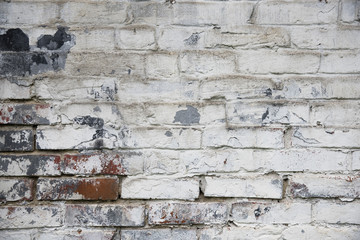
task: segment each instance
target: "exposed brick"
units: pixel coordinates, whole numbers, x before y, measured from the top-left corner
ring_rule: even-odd
[[[137,229],[135,230],[131,229],[127,229],[121,230],[121,239],[124,240],[153,240],[166,239],[170,240],[189,239],[196,239],[196,230],[194,229],[178,229],[174,228],[176,229]]]
[[[242,203],[236,203],[232,205],[231,213],[233,221],[237,223],[252,223],[275,224],[288,224],[311,223],[311,203],[293,203],[253,202],[244,202]]]
[[[231,177],[206,177],[202,187],[205,197],[237,197],[260,198],[281,199],[283,195],[283,180],[278,176],[246,176],[235,178],[236,177],[229,178]]]
[[[144,26],[138,26],[134,25],[136,26],[131,26],[123,28],[117,29],[115,33],[115,37],[116,45],[119,49],[131,49],[140,50],[153,49],[153,51],[156,47],[155,40],[155,29]]]
[[[7,131],[0,131],[0,151],[32,151],[33,149],[33,144],[34,140],[33,131],[31,130],[15,130],[9,131],[11,130]]]
[[[202,142],[203,146],[208,147],[224,147],[224,146],[236,148],[281,148],[284,146],[283,135],[283,129],[268,128],[270,129],[263,128],[265,129],[256,128],[258,129],[242,128],[226,129],[223,127],[209,127],[204,130]]]
[[[360,206],[359,202],[346,202],[338,203],[321,201],[314,204],[313,209],[313,217],[314,221],[319,222],[331,223],[336,224],[360,224],[359,211],[360,213]],[[328,210],[331,209],[331,211]]]
[[[290,185],[289,192],[293,197],[304,198],[360,198],[360,180],[358,176],[354,175],[295,175],[290,177]]]
[[[7,79],[0,79],[0,99],[29,99],[31,98],[30,93],[30,89],[29,84],[30,86],[30,81],[26,80],[15,81],[11,81]]]
[[[222,224],[227,222],[228,210],[226,203],[164,203],[154,203],[150,204],[149,209],[149,216],[148,220],[150,225],[173,224],[187,224],[185,225],[194,224]]]
[[[360,146],[360,133],[359,129],[347,129],[315,128],[297,128],[294,132],[291,139],[292,143],[292,146],[299,147],[341,147],[345,148],[358,147]]]
[[[34,181],[30,179],[0,179],[0,201],[6,202],[7,201],[31,200],[33,199],[32,189],[34,185]]]
[[[128,226],[144,226],[144,213],[145,209],[143,205],[132,205],[106,204],[102,205],[98,204],[94,205],[94,204],[83,205],[77,204],[79,205],[67,205],[66,208],[65,223],[69,226],[112,226],[116,227],[121,226],[123,227]]]
[[[62,172],[66,174],[72,174],[91,175],[98,174],[121,175],[133,175],[138,174],[143,172],[143,162],[144,160],[141,152],[132,152],[127,152],[108,153],[94,154],[68,155],[64,156],[63,168]]]
[[[302,51],[286,50],[282,49],[277,51],[271,50],[256,50],[242,51],[238,54],[237,59],[237,65],[240,73],[245,74],[243,73],[265,74],[272,73],[276,74],[287,73],[296,73],[301,74],[310,73],[314,73],[318,71],[320,60],[320,56],[318,53],[307,51]]]
[[[274,102],[252,101],[242,101],[227,104],[227,120],[230,125],[253,126],[253,125],[258,126],[270,124],[279,124],[302,125],[309,125],[309,105],[301,103],[287,103],[275,101]]]
[[[306,239],[341,239],[354,240],[358,239],[360,235],[360,231],[358,226],[323,226],[301,225],[291,226],[283,231],[283,235],[282,235],[284,239],[295,239],[300,237]]]
[[[53,124],[57,122],[57,118],[56,114],[52,111],[52,107],[48,104],[0,104],[0,124],[8,124],[31,125],[46,125]]]
[[[333,1],[328,3],[322,2],[309,2],[305,0],[300,1],[293,1],[289,2],[283,1],[279,1],[261,2],[258,6],[254,19],[256,24],[314,24],[331,23],[335,23],[337,19],[338,7],[338,1]]]
[[[50,227],[60,227],[63,223],[63,219],[64,215],[62,207],[59,205],[40,205],[38,206],[6,206],[0,207],[0,229],[8,229],[27,228]]]
[[[113,177],[111,178],[39,178],[37,185],[37,199],[42,200],[108,200],[114,200],[118,198],[119,192],[119,181],[117,177]]]
[[[199,184],[198,180],[194,179],[182,179],[160,178],[133,178],[129,177],[122,180],[121,193],[121,198],[128,199],[176,199],[193,200],[199,197]],[[166,191],[163,190],[166,189]]]
[[[302,150],[293,149],[289,150],[282,150],[270,151],[258,150],[254,151],[253,156],[253,161],[255,166],[264,168],[267,171],[285,172],[289,171],[298,172],[306,171],[313,172],[336,171],[345,171],[350,169],[350,165],[351,157],[348,153],[340,151],[334,151],[322,149],[304,149]]]

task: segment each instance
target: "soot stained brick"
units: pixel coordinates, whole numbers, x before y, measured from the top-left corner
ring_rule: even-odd
[[[71,41],[71,35],[66,33],[66,29],[63,27],[59,27],[57,31],[54,35],[55,36],[48,35],[44,35],[39,39],[37,43],[37,47],[41,48],[45,48],[49,50],[55,50],[59,49],[63,46],[65,42]]]
[[[15,52],[24,51],[29,51],[30,49],[28,36],[21,30],[21,29],[18,28],[14,29],[8,29],[5,34],[1,35],[0,36],[0,51],[17,51]]]
[[[104,125],[104,120],[100,118],[97,118],[89,116],[85,116],[81,117],[78,117],[74,118],[74,122],[81,125],[87,125],[94,128],[98,129],[102,129]]]
[[[173,123],[179,122],[183,125],[191,125],[195,123],[199,123],[200,119],[200,114],[199,114],[197,109],[191,106],[187,105],[187,109],[185,110],[181,110],[176,113]]]

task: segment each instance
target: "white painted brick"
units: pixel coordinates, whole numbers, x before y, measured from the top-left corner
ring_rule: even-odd
[[[359,73],[360,71],[360,55],[358,51],[341,51],[339,52],[331,52],[325,53],[322,57],[322,58],[319,71],[325,73]]]
[[[336,224],[360,224],[360,219],[359,214],[360,210],[360,206],[359,202],[347,202],[339,203],[320,201],[313,206],[313,217],[314,221],[319,222],[331,223]]]
[[[122,181],[121,194],[121,198],[126,199],[174,199],[193,200],[199,197],[199,184],[198,180],[194,179],[185,179],[163,178],[143,178],[127,177]]]
[[[11,230],[1,230],[0,233],[1,237],[0,238],[6,240],[20,240],[18,239],[25,240],[31,240],[32,231],[30,230],[21,230],[17,231]]]
[[[179,156],[182,168],[188,173],[193,174],[204,174],[214,172],[238,172],[243,168],[247,170],[254,170],[256,166],[255,166],[252,155],[252,150],[244,150],[226,149],[224,150],[216,150],[186,151],[182,151]]]
[[[301,225],[291,226],[283,231],[282,236],[284,240],[299,239],[329,239],[350,240],[355,240],[359,239],[360,235],[360,229],[356,226],[323,226]]]
[[[35,4],[31,2],[0,2],[0,24],[4,25],[5,24],[13,25],[17,24],[32,25],[48,24],[54,21],[58,18],[58,13],[59,9],[57,4],[48,2],[46,3],[39,3]]]
[[[174,174],[179,172],[179,152],[177,151],[161,150],[145,150],[141,153],[143,153],[144,163],[144,172],[149,175],[156,174]]]
[[[274,224],[288,224],[311,223],[311,203],[288,203],[284,202],[280,203],[264,202],[244,202],[242,203],[236,203],[232,205],[232,212],[231,212],[233,221],[237,223],[251,223]]]
[[[121,230],[121,239],[124,240],[153,240],[166,239],[170,240],[189,239],[196,239],[196,230],[192,229],[178,229],[173,229],[127,229]]]
[[[8,201],[31,200],[33,199],[32,189],[34,185],[34,184],[33,180],[29,179],[6,179],[2,178],[1,180],[0,178],[0,197],[1,201],[5,202]]]
[[[62,207],[59,205],[43,205],[39,206],[6,206],[0,207],[0,220],[1,222],[0,229],[5,229],[28,228],[51,227],[57,227],[62,225],[64,215]]]
[[[97,101],[101,102],[106,101],[113,101],[117,99],[117,95],[116,95],[118,84],[118,80],[115,78],[96,78],[90,77],[85,79],[74,78],[50,79],[47,78],[40,80],[35,81],[35,86],[33,89],[34,95],[39,98],[43,99],[62,100],[63,102],[72,101],[70,102],[79,101]]]
[[[311,105],[311,124],[321,124],[325,126],[337,126],[356,127],[360,125],[360,103],[355,101],[344,101],[340,102],[334,101],[326,101],[321,102],[316,102]]]
[[[359,30],[355,28],[343,27],[342,28],[338,27],[307,27],[309,28],[301,27],[296,28],[291,28],[291,40],[296,46],[300,48],[321,49],[343,49],[360,48],[360,43],[356,40],[360,38],[360,34]]]
[[[100,4],[95,3],[67,2],[63,6],[60,12],[61,19],[67,23],[94,24],[92,25],[109,24],[114,24],[112,23],[121,24],[126,20],[127,14],[126,8],[126,4],[121,2]]]
[[[249,98],[271,97],[273,91],[276,87],[276,83],[271,78],[267,78],[251,76],[234,76],[232,77],[221,77],[214,79],[209,79],[205,80],[201,83],[200,90],[201,96],[203,99],[222,98],[229,100]]]
[[[292,146],[301,147],[341,147],[345,148],[358,147],[360,146],[360,129],[349,129],[343,130],[339,129],[309,128],[296,128],[292,136]]]
[[[24,80],[22,84],[22,81],[11,81],[7,79],[0,79],[0,99],[29,99],[31,98],[30,93],[30,89],[29,84],[30,86],[30,81]]]
[[[116,239],[116,230],[102,229],[101,230],[80,228],[75,229],[71,229],[67,228],[69,229],[60,230],[54,229],[56,230],[44,230],[40,231],[35,234],[33,234],[33,239],[42,240],[56,240],[63,239],[65,235],[65,240],[76,240],[80,239],[93,240],[109,240]]]
[[[341,10],[340,14],[341,18],[342,21],[348,23],[352,23],[358,20],[360,16],[359,16],[357,11],[359,11],[360,7],[360,2],[357,0],[347,0],[341,2]]]
[[[267,171],[274,171],[278,172],[297,171],[321,172],[328,171],[343,171],[350,170],[350,155],[345,152],[315,149],[308,149],[300,150],[293,149],[289,150],[279,150],[273,151],[255,150],[253,154],[254,162],[256,162],[256,166],[264,168]]]
[[[172,27],[166,26],[159,29],[158,44],[160,49],[173,50],[197,49],[205,49],[205,43],[207,35],[209,28],[189,27]]]
[[[271,124],[279,124],[302,125],[308,125],[309,121],[309,108],[308,104],[298,103],[295,102],[291,103],[287,103],[276,101],[269,102],[257,101],[243,101],[239,102],[232,102],[227,104],[227,120],[228,124],[232,125],[249,126],[259,126]]]
[[[175,54],[154,54],[146,56],[146,73],[148,77],[153,78],[168,78],[176,76],[178,73],[177,59],[177,55]]]
[[[100,50],[106,51],[110,51],[114,50],[115,46],[114,37],[114,30],[112,29],[86,29],[82,31],[77,31],[73,33],[76,37],[76,44],[71,50],[72,52],[81,51],[102,51]]]
[[[272,50],[254,50],[242,51],[237,54],[237,65],[240,73],[255,73],[259,74],[276,73],[316,73],[319,67],[320,57],[319,53],[307,51],[297,51],[280,49],[276,51]]]
[[[115,32],[115,36],[116,46],[120,49],[130,49],[141,50],[150,49],[154,50],[156,48],[155,39],[155,31],[154,29],[142,26],[129,26],[129,27],[118,29]]]
[[[205,197],[239,197],[256,198],[260,198],[281,199],[283,195],[282,193],[283,187],[283,181],[280,177],[276,176],[245,176],[237,178],[232,178],[221,176],[223,177],[205,177],[205,181],[202,186]]]
[[[171,24],[174,18],[174,12],[173,7],[170,6],[161,2],[130,2],[128,10],[130,19],[133,23],[139,24],[158,25],[156,26]]]
[[[358,176],[344,175],[295,175],[290,177],[290,191],[291,195],[295,197],[306,198],[313,198],[311,197],[320,198],[347,198],[351,199],[360,197],[360,180]]]
[[[331,23],[335,23],[337,19],[338,7],[338,1],[329,1],[328,3],[322,2],[311,2],[304,0],[300,1],[268,1],[259,3],[258,8],[255,14],[254,22],[258,24],[314,24]]]
[[[229,227],[227,226],[223,228],[218,227],[206,228],[200,230],[200,236],[199,240],[219,240],[242,239],[255,239],[278,240],[281,236],[282,231],[286,227],[279,225],[252,225],[246,224],[248,225],[238,225]]]
[[[250,2],[229,2],[225,3],[215,2],[186,2],[184,3],[178,3],[173,6],[174,10],[174,18],[173,23],[175,24],[195,26],[200,25],[204,26],[209,25],[221,25],[232,26],[243,25],[247,23],[253,10],[254,3]]]
[[[243,128],[227,129],[223,127],[213,127],[211,128],[207,128],[204,130],[202,142],[204,147],[221,147],[225,146],[237,148],[280,148],[284,147],[283,134],[283,129],[265,129],[256,128],[258,129]]]
[[[199,84],[198,81],[185,80],[177,81],[153,80],[149,81],[131,81],[122,83],[118,87],[118,93],[117,95],[120,102],[128,103],[129,102],[150,102],[148,101],[165,102],[192,101],[196,101],[198,97],[198,88]]]
[[[210,51],[203,52],[198,51],[196,52],[189,52],[183,53],[180,57],[181,73],[186,76],[193,77],[198,77],[217,76],[225,74],[230,74],[235,73],[235,57],[232,53],[224,52],[208,52]]]
[[[352,170],[360,170],[360,151],[354,151],[352,155]]]
[[[66,209],[65,220],[66,226],[96,226],[100,227],[109,226],[120,226],[124,227],[129,226],[144,226],[145,210],[144,205],[140,204],[135,205],[123,204],[70,204],[66,205]]]

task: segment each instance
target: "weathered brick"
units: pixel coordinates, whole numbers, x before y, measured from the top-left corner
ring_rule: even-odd
[[[358,176],[344,175],[295,175],[290,177],[290,186],[289,190],[290,194],[294,197],[305,198],[360,198],[360,180]]]
[[[0,131],[0,151],[32,151],[33,149],[33,144],[34,140],[33,131],[31,130],[12,130],[6,131],[7,130],[3,131]]]
[[[32,25],[45,24],[54,21],[58,18],[58,11],[59,11],[57,3],[46,2],[34,4],[31,2],[0,2],[0,24],[4,25],[6,24],[10,25],[19,24]]]
[[[258,167],[262,167],[265,171],[288,172],[288,171],[295,172],[299,172],[306,171],[313,172],[336,171],[343,171],[350,170],[350,164],[351,158],[349,154],[345,152],[339,151],[334,151],[322,149],[304,149],[302,150],[292,149],[290,150],[279,150],[273,151],[255,150],[253,154],[253,164]]]
[[[237,64],[239,72],[243,74],[244,73],[266,74],[271,73],[277,74],[286,73],[315,73],[318,71],[320,62],[320,54],[315,52],[307,51],[301,51],[280,49],[276,51],[272,50],[254,50],[242,51],[238,53],[237,58]]]
[[[145,174],[151,175],[156,174],[174,174],[179,172],[180,171],[179,166],[180,163],[179,158],[179,153],[178,151],[168,150],[158,150],[148,149],[150,150],[146,150],[142,151],[142,156],[144,160],[144,170]]]
[[[340,51],[336,52],[328,52],[323,54],[320,66],[319,72],[326,73],[359,73],[360,71],[360,56],[359,51]]]
[[[19,80],[11,81],[7,79],[0,79],[0,99],[29,99],[31,98],[30,93],[30,81],[26,80]]]
[[[67,59],[65,71],[71,76],[106,76],[111,77],[118,76],[122,74],[144,74],[144,57],[142,54],[132,53],[91,53],[83,52],[81,53],[73,53],[69,55]]]
[[[128,199],[176,199],[193,200],[199,197],[199,181],[195,179],[187,179],[165,178],[141,178],[127,177],[122,181],[121,192],[121,198]],[[163,190],[166,189],[166,191]]]
[[[115,48],[114,30],[112,29],[87,29],[83,31],[77,31],[73,33],[76,37],[76,44],[71,50],[72,52],[83,51],[113,51]]]
[[[283,135],[283,130],[271,128],[272,129],[264,129],[256,128],[258,129],[243,128],[227,129],[223,127],[214,127],[210,128],[207,128],[204,130],[202,142],[204,147],[223,147],[225,146],[237,148],[281,148],[284,146]]]
[[[130,226],[144,226],[145,211],[145,207],[142,205],[136,204],[138,205],[100,204],[91,204],[83,205],[77,204],[79,205],[66,205],[66,209],[65,222],[67,226],[105,226],[114,227],[123,226],[121,227]]]
[[[195,52],[186,52],[180,55],[180,59],[181,73],[186,76],[193,77],[202,77],[217,76],[225,74],[230,74],[235,73],[235,57],[233,53],[227,52],[218,52],[212,51],[214,52],[204,51],[197,51]]]
[[[117,48],[121,49],[125,49],[144,50],[150,49],[154,50],[156,48],[155,37],[155,29],[144,26],[134,26],[132,25],[127,27],[118,29],[115,32],[115,40]]]
[[[173,26],[171,27],[167,26],[159,28],[158,45],[160,49],[171,50],[199,49],[204,49],[205,47],[204,42],[205,44],[205,39],[210,28],[189,27]]]
[[[149,215],[148,220],[150,225],[175,224],[219,224],[226,223],[228,216],[228,209],[226,203],[151,203],[149,207]]]
[[[36,239],[39,240],[50,240],[61,239],[65,237],[66,240],[78,240],[82,239],[91,240],[106,240],[119,239],[115,237],[119,235],[117,235],[117,231],[114,229],[94,229],[78,228],[76,229],[66,229],[60,230],[56,229],[50,230],[41,230],[31,235]]]
[[[98,174],[121,175],[135,175],[143,172],[143,163],[144,159],[141,152],[135,152],[125,151],[123,152],[112,152],[108,153],[94,154],[66,155],[64,157],[63,169],[62,172],[66,174],[72,174],[91,175]]]
[[[226,104],[227,110],[227,120],[228,124],[232,125],[249,126],[258,126],[272,124],[279,124],[302,125],[309,125],[309,104],[297,103],[292,102],[290,103],[275,101],[270,102],[258,101],[242,101],[240,102],[234,102]]]
[[[315,27],[300,27],[296,28],[291,28],[291,40],[297,47],[302,48],[316,49],[320,48],[331,49],[343,49],[360,48],[360,44],[355,40],[360,38],[360,33],[357,28],[343,27],[321,27],[323,28]]]
[[[271,1],[263,2],[259,3],[259,4],[254,17],[254,23],[259,24],[313,24],[334,23],[337,21],[338,5],[338,1],[332,1],[327,3],[323,2],[311,2],[304,0],[300,1]]]
[[[41,205],[37,206],[6,206],[0,207],[0,229],[8,229],[27,228],[50,227],[58,227],[62,225],[64,216],[62,207],[59,205]]]
[[[344,130],[340,129],[318,128],[296,128],[292,136],[292,146],[299,147],[341,147],[345,148],[358,147],[360,146],[360,133],[359,129],[348,129]]]
[[[0,155],[0,176],[55,176],[60,175],[60,166],[61,162],[60,156],[50,155]]]
[[[338,126],[355,127],[360,125],[360,116],[358,113],[360,110],[360,103],[355,101],[344,101],[340,102],[334,101],[322,101],[320,102],[315,102],[311,104],[311,116],[310,114],[312,124],[320,124],[326,126]]]
[[[18,239],[25,240],[31,240],[32,231],[30,230],[20,230],[16,231],[12,230],[1,230],[0,232],[1,238],[5,240],[20,240]]]
[[[37,188],[37,199],[42,200],[114,200],[118,198],[119,192],[119,179],[116,177],[108,178],[42,178],[38,179]]]
[[[187,173],[198,174],[204,174],[214,172],[218,173],[221,172],[239,172],[243,168],[247,170],[254,170],[256,166],[255,166],[252,155],[252,150],[223,149],[222,149],[218,149],[214,150],[209,150],[191,151],[189,150],[181,152],[179,158],[182,166]]]
[[[95,101],[99,102],[108,101],[112,101],[117,100],[117,94],[116,96],[118,85],[116,84],[117,80],[114,78],[103,78],[105,77],[98,78],[90,77],[85,79],[81,79],[73,77],[71,79],[67,78],[57,79],[44,79],[35,81],[34,95],[41,99],[45,99],[60,100],[67,99],[73,101]]]
[[[30,179],[0,179],[0,201],[6,202],[7,201],[31,200],[33,199],[32,189],[34,184],[34,181]]]
[[[236,203],[232,205],[231,213],[233,221],[237,223],[252,223],[275,224],[286,224],[311,223],[311,203],[278,203],[268,202],[270,203],[262,202],[245,202],[241,203]]]
[[[196,230],[194,229],[134,229],[136,230],[130,229],[123,229],[125,230],[121,230],[121,239],[124,240],[153,240],[166,239],[170,240],[189,239],[196,239]]]
[[[90,24],[94,25],[109,24],[115,23],[120,24],[126,21],[127,13],[127,7],[125,3],[121,2],[109,2],[105,4],[90,3],[82,2],[66,2],[63,6],[60,12],[61,19],[68,23]]]
[[[48,104],[0,104],[0,124],[8,124],[31,125],[47,125],[56,123],[58,121],[56,115],[52,109],[53,107]]]
[[[177,60],[178,56],[175,54],[152,54],[146,56],[145,65],[146,63],[146,73],[147,77],[154,78],[168,78],[172,77],[177,76],[178,72],[178,66]]]
[[[357,240],[360,235],[360,229],[356,226],[323,226],[301,225],[291,226],[287,228],[283,231],[282,237],[287,240],[294,239],[330,239]]]
[[[331,223],[336,224],[360,224],[359,211],[360,213],[360,206],[359,202],[346,202],[338,203],[321,201],[314,204],[313,209],[313,217],[314,221],[319,222]],[[331,211],[328,210],[331,209]]]
[[[255,176],[231,177],[206,177],[202,187],[205,197],[237,197],[260,198],[281,199],[283,195],[283,180],[278,176]]]
[[[360,170],[360,151],[354,151],[352,155],[352,169],[350,170]]]
[[[276,82],[269,78],[250,76],[243,76],[239,76],[221,77],[213,79],[208,79],[202,82],[200,88],[201,97],[204,99],[211,99],[224,98],[227,100],[241,99],[248,98],[258,98],[271,97],[275,88],[276,90]]]
[[[185,2],[176,4],[173,6],[174,10],[174,17],[173,22],[174,24],[183,25],[195,26],[199,25],[204,26],[208,25],[233,26],[242,25],[246,24],[249,19],[251,15],[253,10],[254,2],[245,2],[242,1],[238,2],[228,2],[224,3],[216,2]]]
[[[130,2],[128,11],[131,15],[131,19],[133,23],[155,25],[172,24],[174,17],[174,13],[173,8],[167,5],[160,2]]]
[[[341,1],[341,10],[340,14],[341,20],[342,21],[346,23],[354,23],[359,20],[359,16],[360,17],[358,14],[360,9],[360,4],[358,0],[348,0],[346,1]]]
[[[200,230],[200,235],[199,240],[217,240],[240,239],[266,239],[273,240],[280,239],[282,231],[285,227],[281,225],[248,225],[250,224],[242,225],[238,225],[229,227],[227,226],[223,228],[221,227],[216,228],[216,227],[209,228],[205,228]]]

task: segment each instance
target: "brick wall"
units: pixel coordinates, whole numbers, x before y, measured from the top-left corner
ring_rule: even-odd
[[[293,239],[360,239],[360,0],[294,0],[200,1],[174,0],[167,1],[67,0],[11,0],[0,3],[0,239],[110,239],[170,240]]]

